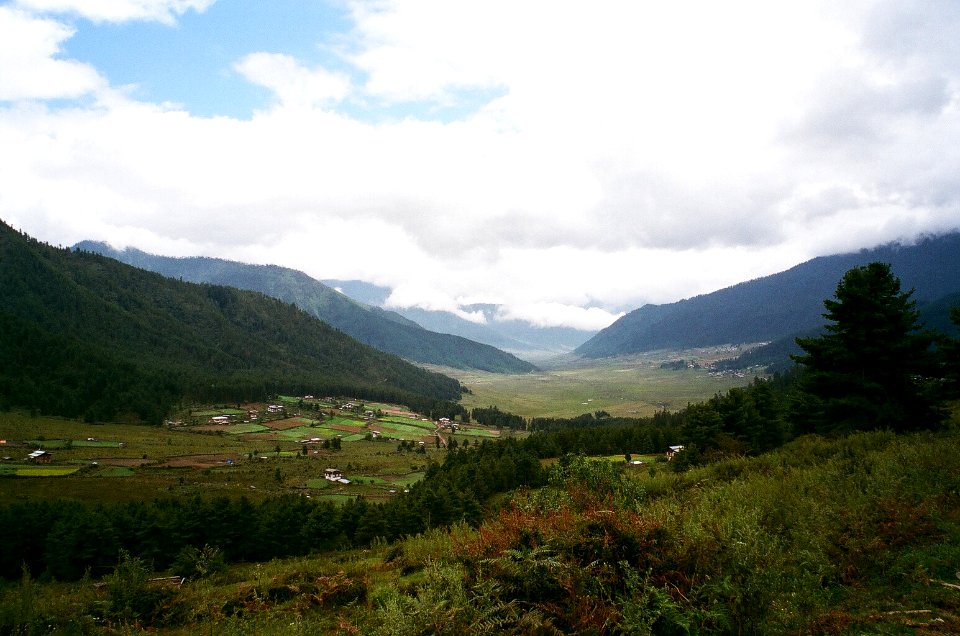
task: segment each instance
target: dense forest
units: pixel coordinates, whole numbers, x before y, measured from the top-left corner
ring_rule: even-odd
[[[43,413],[101,421],[132,417],[159,424],[170,408],[184,401],[255,400],[277,393],[351,395],[400,403],[430,403],[458,400],[461,388],[457,380],[425,370],[357,342],[292,305],[257,293],[219,286],[184,283],[131,267],[102,256],[47,246],[0,224],[0,373],[0,408],[21,407]]]
[[[17,504],[0,508],[0,577],[30,582],[30,575],[63,581],[103,575],[116,582],[128,568],[155,568],[200,580],[232,564],[361,548],[375,549],[403,572],[422,572],[412,592],[393,591],[368,607],[380,622],[377,633],[530,633],[740,633],[836,631],[870,618],[835,613],[863,586],[889,586],[891,569],[912,580],[939,581],[957,550],[955,433],[944,429],[948,404],[960,395],[960,341],[922,328],[914,299],[884,262],[849,269],[824,305],[829,323],[821,335],[798,340],[797,367],[674,412],[631,420],[597,412],[570,419],[520,418],[491,406],[470,412],[475,420],[529,431],[526,437],[466,446],[449,443],[443,461],[429,464],[424,479],[384,504],[357,499],[339,506],[294,495],[258,501],[222,498],[163,499],[96,506],[67,502]],[[164,604],[169,592],[125,596],[119,583],[111,593],[117,618],[125,611],[143,625],[185,620]],[[409,551],[414,537],[447,537],[454,545],[420,559]],[[270,587],[255,607],[297,597],[309,582]],[[682,446],[683,451],[636,469],[626,461],[631,454],[662,454],[667,446]],[[343,591],[345,604],[367,599],[369,581],[357,578]],[[586,456],[622,455],[625,461],[589,461]],[[954,307],[951,320],[960,327],[960,308]],[[916,580],[919,554],[926,568]]]
[[[939,304],[940,310],[928,316],[931,326],[947,327],[947,296],[960,292],[960,233],[920,239],[915,245],[892,244],[855,253],[816,258],[780,273],[739,284],[710,293],[663,305],[647,305],[630,312],[577,348],[576,353],[589,358],[609,357],[664,348],[680,349],[729,343],[749,343],[773,341],[821,329],[824,324],[820,302],[833,292],[833,287],[847,270],[873,262],[888,262],[901,278],[905,288],[916,290],[915,300],[920,303]]]
[[[255,291],[297,306],[319,319],[363,343],[382,351],[416,362],[460,368],[470,368],[494,372],[519,373],[535,370],[533,365],[499,349],[458,336],[430,331],[397,314],[361,305],[302,272],[273,265],[254,265],[206,257],[176,258],[153,255],[129,248],[123,251],[114,250],[104,244],[86,241],[76,245],[75,249],[101,254],[143,269],[188,282],[222,285]]]

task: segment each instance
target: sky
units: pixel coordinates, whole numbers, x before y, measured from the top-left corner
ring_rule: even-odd
[[[597,330],[642,304],[671,302],[777,272],[814,257],[960,229],[960,4],[956,0],[728,1],[703,0],[590,2],[415,0],[0,0],[0,220],[43,241],[66,247],[86,238],[171,256],[201,255],[297,268],[319,279],[358,279],[393,288],[388,305],[451,311],[481,321],[471,304],[494,303],[500,318]]]

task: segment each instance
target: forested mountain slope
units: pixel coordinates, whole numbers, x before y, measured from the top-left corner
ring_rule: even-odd
[[[138,269],[99,255],[50,247],[0,224],[0,406],[23,406],[47,413],[101,420],[132,413],[148,421],[159,421],[172,404],[182,399],[225,400],[261,399],[275,392],[337,393],[403,401],[458,399],[460,383],[361,344],[292,305],[257,293],[219,286],[186,283]]]
[[[456,336],[432,332],[397,314],[361,304],[299,271],[273,265],[254,265],[207,257],[176,258],[153,255],[134,249],[116,250],[103,243],[84,241],[73,247],[78,250],[98,253],[131,265],[167,276],[197,283],[209,283],[256,291],[295,305],[352,337],[375,348],[416,362],[497,372],[527,372],[536,369],[533,365],[494,347]]]
[[[848,269],[875,261],[890,263],[894,274],[899,277],[905,290],[915,289],[914,300],[930,303],[960,290],[960,232],[933,238],[928,238],[908,246],[894,244],[855,253],[816,258],[781,273],[746,282],[711,293],[665,305],[647,305],[625,315],[578,348],[575,353],[591,358],[608,357],[664,348],[684,348],[729,343],[768,341],[816,329],[823,324],[823,299],[831,296],[838,282]]]
[[[487,320],[483,324],[467,320],[451,312],[413,307],[399,308],[391,312],[413,321],[427,329],[441,333],[457,335],[521,355],[542,355],[568,353],[593,336],[596,332],[567,327],[555,327],[536,326],[521,320],[506,320],[499,316],[498,307],[492,304],[474,304],[462,308],[466,311],[482,313]],[[383,307],[392,289],[356,280],[322,280],[329,286],[362,303],[376,307]]]

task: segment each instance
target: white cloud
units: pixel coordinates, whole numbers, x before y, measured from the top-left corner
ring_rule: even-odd
[[[157,21],[167,24],[173,24],[176,18],[190,10],[203,12],[217,0],[16,0],[17,6],[38,13],[71,14],[78,15],[96,22],[121,22],[134,20]]]
[[[96,95],[93,105],[0,105],[0,217],[46,240],[67,244],[89,237],[176,255],[201,254],[296,267],[318,278],[358,278],[393,288],[392,305],[440,308],[480,321],[469,305],[479,299],[499,305],[501,317],[595,329],[644,302],[668,302],[782,270],[813,256],[960,227],[960,13],[950,1],[915,6],[883,1],[849,3],[681,2],[671,3],[600,2],[592,4],[483,2],[350,2],[355,29],[324,49],[337,51],[344,68],[335,72],[284,51],[249,53],[232,70],[276,95],[276,103],[247,120],[196,117],[179,108],[136,102],[106,85],[95,69],[57,57],[71,28],[0,6],[0,90],[11,100]],[[165,20],[209,3],[124,3],[126,15]],[[104,4],[36,2],[37,9],[107,15]],[[452,104],[457,116],[433,117]]]
[[[615,314],[597,307],[580,307],[557,303],[546,303],[520,304],[505,306],[498,316],[501,320],[515,320],[524,321],[539,327],[570,327],[588,331],[601,329],[609,325],[624,314],[620,313]]]
[[[40,99],[77,98],[93,92],[107,84],[94,68],[75,61],[56,58],[62,43],[74,34],[72,29],[53,20],[39,19],[24,12],[5,6],[0,6],[0,101]]]
[[[324,69],[307,69],[290,56],[281,54],[259,52],[247,55],[235,65],[235,69],[251,82],[265,87],[274,92],[281,103],[287,106],[296,106],[305,107],[339,101],[345,98],[350,90],[350,79],[344,75],[330,72]]]

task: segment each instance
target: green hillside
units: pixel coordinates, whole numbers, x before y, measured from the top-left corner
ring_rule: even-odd
[[[846,270],[873,261],[889,263],[905,289],[915,289],[914,299],[924,304],[960,292],[960,232],[924,239],[913,245],[892,244],[861,252],[817,258],[780,273],[750,281],[692,298],[664,305],[646,305],[625,315],[578,348],[575,353],[590,358],[610,357],[660,349],[682,349],[721,344],[770,341],[819,329],[824,324],[820,300],[829,295]],[[944,325],[949,322],[945,313],[941,313],[936,322]]]
[[[474,369],[502,373],[522,373],[535,370],[533,365],[499,349],[458,336],[430,331],[398,314],[363,305],[299,271],[274,265],[254,265],[206,257],[176,258],[148,254],[135,249],[115,250],[102,243],[84,241],[76,245],[75,249],[98,253],[144,269],[191,282],[224,285],[256,291],[295,305],[352,337],[379,350],[416,362],[465,369]]]
[[[47,413],[101,420],[127,415],[153,422],[160,421],[170,406],[181,400],[228,400],[257,399],[276,392],[353,394],[402,402],[458,399],[460,388],[457,381],[422,369],[359,343],[294,306],[260,294],[220,286],[185,283],[137,269],[99,255],[54,248],[22,235],[0,222],[0,394],[0,406],[21,406]]]

